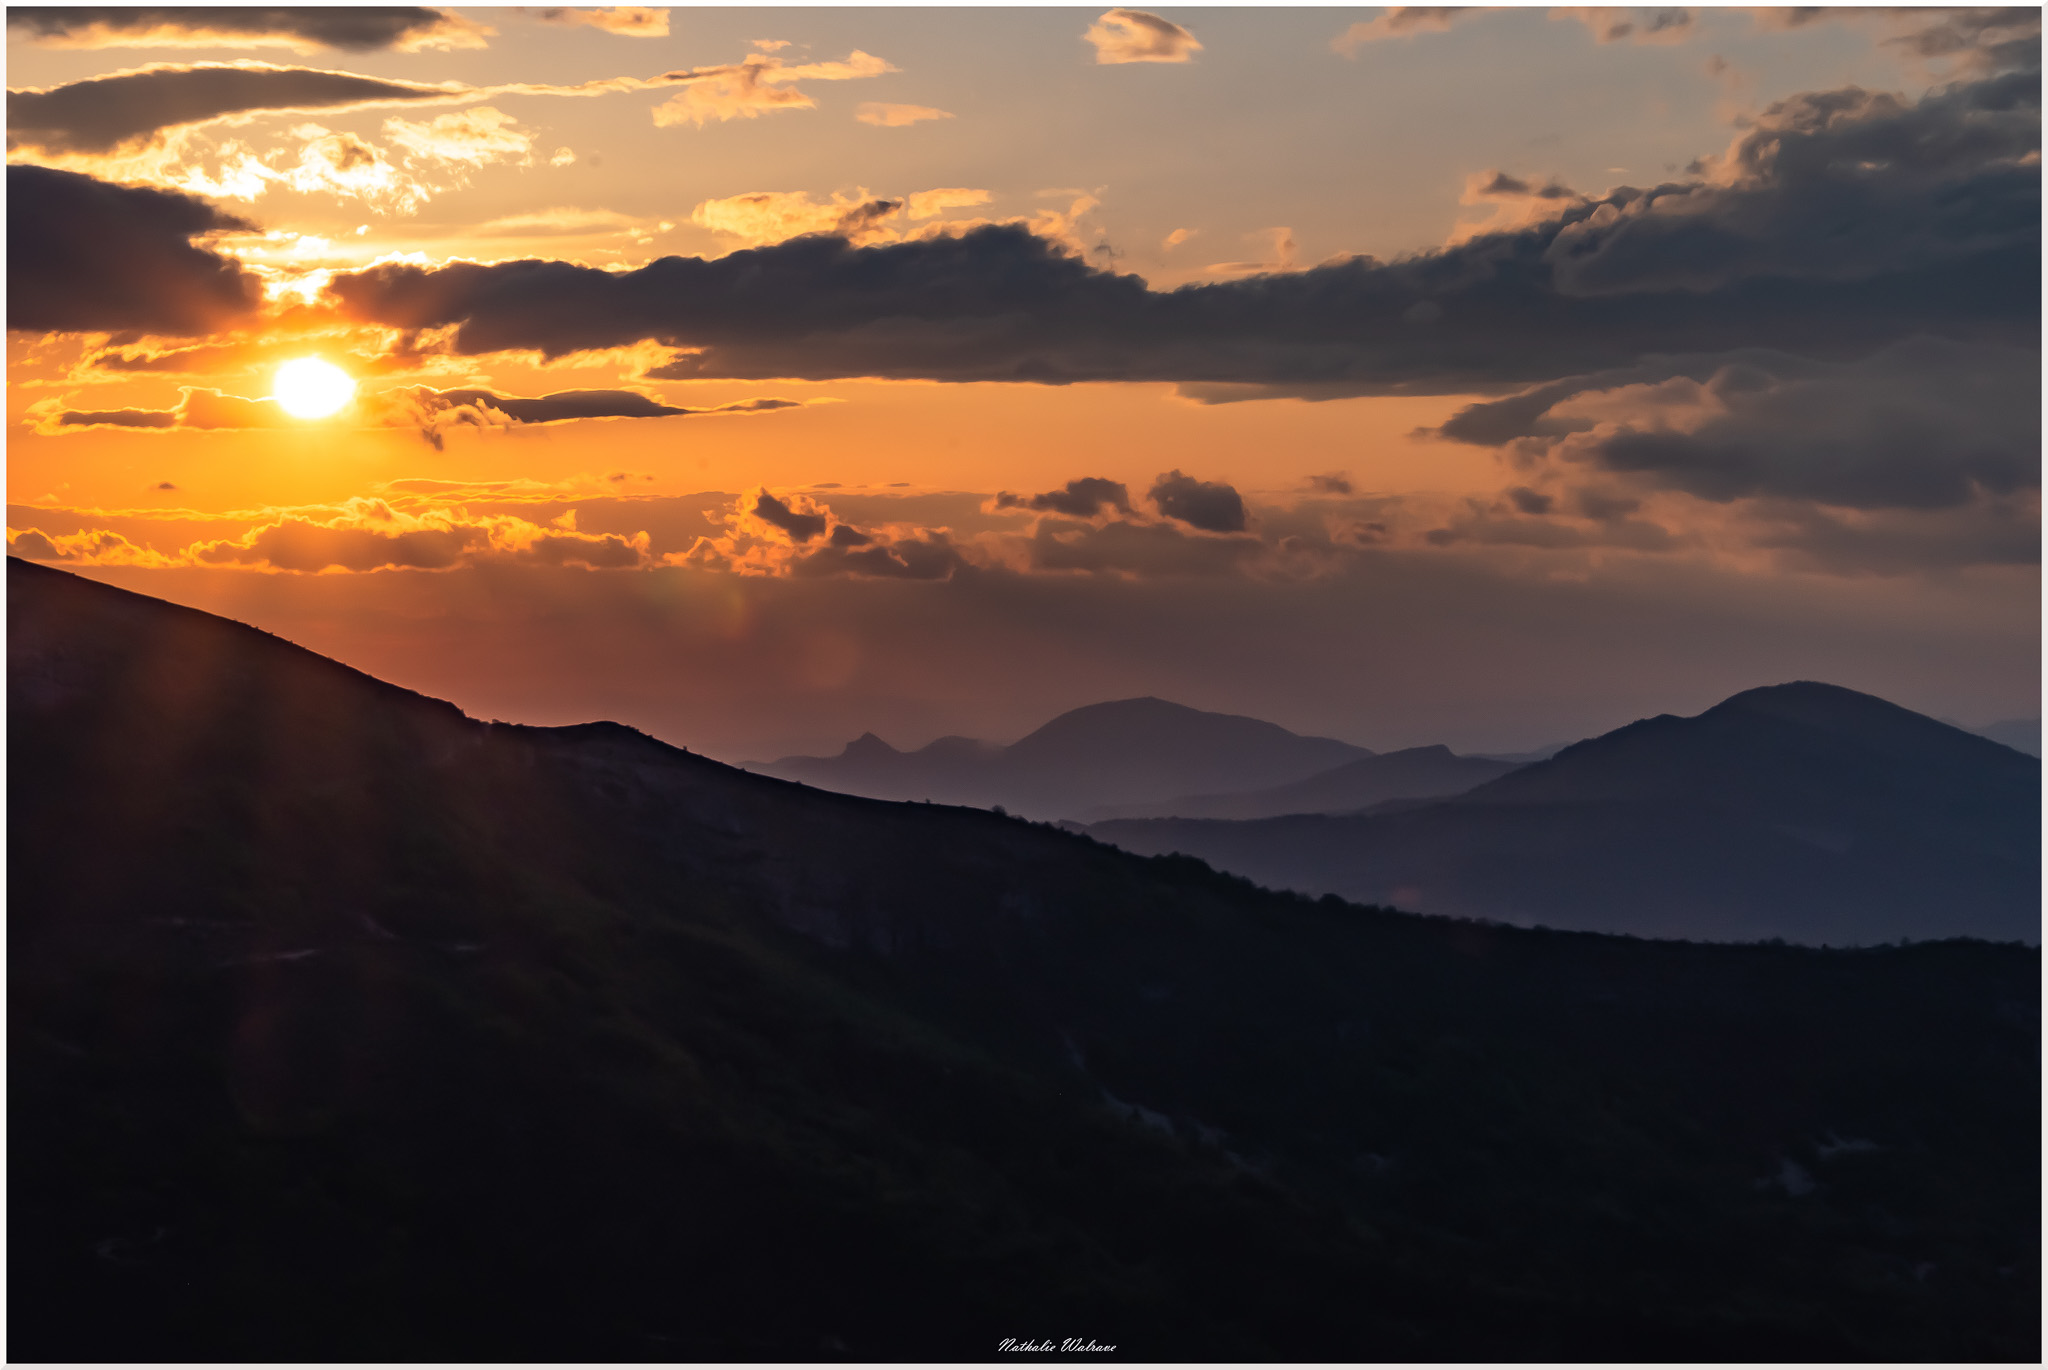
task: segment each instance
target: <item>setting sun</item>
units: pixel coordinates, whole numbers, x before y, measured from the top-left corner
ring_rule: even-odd
[[[293,417],[309,419],[327,417],[341,409],[354,398],[356,382],[339,368],[318,358],[303,358],[282,364],[276,372],[273,389],[274,398]]]

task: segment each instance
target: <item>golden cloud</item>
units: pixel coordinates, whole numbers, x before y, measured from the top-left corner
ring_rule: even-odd
[[[667,73],[663,81],[684,83],[684,89],[652,110],[654,122],[662,128],[690,122],[700,127],[708,122],[757,117],[776,110],[816,108],[816,101],[795,87],[795,83],[808,80],[832,81],[870,78],[897,70],[887,61],[856,49],[844,61],[790,65],[778,57],[757,53],[737,63]]]
[[[1125,8],[1113,8],[1102,15],[1082,36],[1096,48],[1096,64],[1157,63],[1186,63],[1203,47],[1187,29],[1153,13]]]
[[[935,108],[908,104],[897,104],[878,102],[863,102],[856,109],[856,118],[859,122],[880,127],[904,127],[923,121],[950,119],[955,117],[952,113]]]

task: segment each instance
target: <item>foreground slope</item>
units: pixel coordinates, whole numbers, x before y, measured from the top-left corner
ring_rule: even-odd
[[[1153,697],[1094,704],[1066,712],[1007,747],[950,736],[913,752],[900,752],[870,733],[852,743],[837,757],[791,757],[749,768],[843,792],[892,799],[923,799],[980,806],[999,804],[1035,818],[1074,817],[1106,805],[1148,803],[1200,792],[1257,789],[1298,780],[1373,754],[1366,749],[1327,738],[1301,736],[1263,720],[1198,710]]]
[[[1186,852],[1270,886],[1527,924],[1720,940],[1781,938],[1838,945],[1963,935],[2038,942],[2040,934],[2040,761],[2010,748],[1853,690],[1804,681],[1743,692],[1692,719],[1662,715],[1568,747],[1550,760],[1512,771],[1451,800],[1389,813],[1249,822],[1112,821],[1089,831],[1135,852]]]
[[[991,813],[853,799],[736,772],[610,724],[553,730],[484,725],[240,625],[9,561],[9,1356],[18,1359],[994,1359],[1000,1337],[1084,1336],[1140,1359],[2036,1358],[2039,1350],[2038,956],[1966,942],[1856,953],[1668,944],[1486,927],[1264,894],[1187,861],[1152,861]]]

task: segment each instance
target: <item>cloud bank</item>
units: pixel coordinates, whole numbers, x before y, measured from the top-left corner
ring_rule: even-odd
[[[8,7],[6,23],[11,34],[51,48],[173,47],[280,47],[303,51],[331,48],[349,51],[394,50],[404,52],[485,46],[492,29],[447,11],[420,7],[112,7],[98,6],[52,7]]]
[[[258,279],[235,262],[191,242],[195,236],[222,231],[252,231],[254,226],[189,196],[143,187],[116,186],[74,173],[27,165],[7,166],[8,262],[7,328],[44,332],[131,331],[190,337],[226,327],[251,315],[261,302]]]
[[[2040,203],[2038,81],[2023,72],[1947,88],[1915,101],[1848,88],[1780,101],[1688,180],[1585,196],[1534,186],[1547,211],[1541,221],[1389,263],[1359,256],[1304,269],[1153,292],[1141,279],[1096,268],[1023,227],[996,225],[924,240],[863,246],[806,236],[712,260],[670,257],[618,274],[558,261],[381,267],[335,277],[329,296],[349,318],[401,328],[452,328],[456,351],[563,353],[653,340],[685,352],[654,375],[670,378],[876,377],[1045,382],[1157,380],[1335,394],[1440,393],[1523,385],[1626,366],[1649,354],[1687,354],[1759,347],[1839,360],[1918,334],[2033,347],[2039,330]]]

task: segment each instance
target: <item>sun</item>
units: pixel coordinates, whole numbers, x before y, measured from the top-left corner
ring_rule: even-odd
[[[288,413],[297,418],[314,419],[329,416],[347,405],[355,396],[356,382],[338,367],[316,357],[308,357],[287,362],[279,367],[274,377],[273,396]]]

